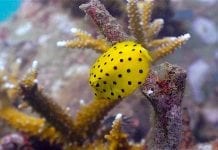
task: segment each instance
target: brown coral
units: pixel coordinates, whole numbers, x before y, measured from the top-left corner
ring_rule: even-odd
[[[148,78],[147,78],[145,83],[142,87],[142,91],[147,98],[150,102],[153,107],[154,111],[152,115],[152,119],[151,123],[152,123],[150,132],[147,138],[148,149],[178,149],[178,145],[181,139],[182,123],[182,113],[181,102],[183,97],[184,89],[185,85],[186,73],[182,68],[166,63],[161,65],[160,65],[156,72],[152,72]]]

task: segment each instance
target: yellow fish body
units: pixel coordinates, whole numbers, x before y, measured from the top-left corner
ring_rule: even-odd
[[[92,66],[90,71],[90,75],[89,82],[95,94],[96,98],[100,98],[111,99],[113,100],[122,98],[127,96],[136,90],[144,81],[149,71],[150,67],[150,63],[152,59],[147,50],[140,45],[132,41],[123,41],[125,42],[118,43],[113,46],[106,52],[101,55]]]

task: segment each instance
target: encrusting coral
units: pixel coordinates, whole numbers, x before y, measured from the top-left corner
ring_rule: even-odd
[[[16,110],[9,101],[11,98],[6,95],[1,99],[1,103],[6,100],[9,104],[2,106],[1,111],[8,107],[12,109],[0,117],[19,130],[27,133],[31,136],[37,136],[42,139],[45,139],[62,144],[65,149],[93,149],[93,147],[101,149],[115,149],[119,150],[124,149],[140,149],[138,150],[146,149],[146,143],[136,144],[129,142],[125,134],[121,129],[121,115],[117,115],[111,130],[104,139],[99,139],[96,134],[101,121],[107,113],[119,103],[125,97],[129,95],[137,89],[145,80],[149,74],[151,65],[183,44],[189,39],[190,35],[186,34],[179,37],[168,37],[161,39],[154,39],[161,29],[164,22],[162,19],[157,19],[150,23],[153,1],[146,1],[140,8],[136,0],[129,0],[127,4],[127,9],[129,20],[129,29],[133,35],[128,35],[98,0],[90,0],[89,3],[81,5],[81,9],[90,16],[101,32],[106,38],[104,39],[100,38],[96,39],[84,31],[72,29],[75,35],[75,39],[68,41],[63,41],[57,42],[57,46],[62,46],[70,48],[90,48],[98,52],[103,53],[92,66],[90,72],[90,83],[95,93],[94,99],[88,104],[82,107],[74,118],[69,115],[66,110],[55,103],[38,87],[36,62],[34,62],[31,69],[20,83],[16,83],[18,96],[23,96],[23,100],[29,104],[33,109],[42,116],[38,118],[28,116]],[[163,94],[163,98],[169,97],[175,99],[172,103],[172,113],[177,113],[177,119],[173,118],[168,118],[174,121],[167,122],[170,126],[166,126],[173,130],[173,127],[176,120],[181,121],[180,103],[177,103],[176,98]],[[171,148],[177,148],[179,142],[180,130],[177,130],[175,136],[169,135],[162,143],[169,143],[169,140],[175,138],[175,142],[168,146]],[[172,94],[178,94],[178,99],[181,101],[184,85],[182,83],[179,88],[174,90],[181,88],[179,93],[176,92]],[[157,116],[155,120],[158,124],[153,126],[157,129],[164,129],[160,125],[162,120]],[[151,135],[161,134],[162,132],[158,130],[151,130]],[[16,118],[16,116],[23,119],[22,126]],[[153,142],[149,139],[148,147],[154,146]],[[155,148],[169,148],[160,144]],[[150,100],[152,104],[159,108],[158,101],[155,105],[152,99]],[[157,139],[153,136],[149,136],[154,140],[161,140],[162,137]],[[184,78],[179,78],[178,81],[184,83]],[[160,92],[169,92],[162,89]],[[160,93],[157,93],[157,98],[159,98]],[[178,123],[178,129],[182,125]],[[175,78],[180,77],[179,73]],[[176,81],[170,78],[173,83]],[[173,90],[171,86],[168,90]],[[177,105],[173,105],[176,101]],[[174,117],[173,115],[168,117]]]
[[[151,72],[149,76],[146,81],[142,87],[142,92],[147,98],[150,102],[153,107],[153,110],[151,124],[151,128],[149,133],[147,137],[147,141],[148,149],[177,149],[179,144],[181,140],[182,126],[182,112],[181,103],[183,96],[185,84],[186,74],[185,70],[175,65],[172,65],[168,63],[165,63],[156,68],[155,71]]]

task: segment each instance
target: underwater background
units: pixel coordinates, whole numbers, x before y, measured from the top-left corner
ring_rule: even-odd
[[[76,38],[75,31],[81,30],[90,34],[95,38],[102,38],[103,36],[90,18],[78,7],[89,0],[0,0],[0,78],[2,70],[7,70],[7,75],[13,74],[14,70],[16,73],[16,83],[20,81],[30,69],[35,59],[38,63],[38,70],[37,83],[52,100],[67,111],[73,118],[81,108],[91,102],[94,95],[88,81],[90,67],[101,53],[92,50],[92,47],[71,49],[66,47],[61,47],[56,43],[64,41],[72,40]],[[159,18],[164,19],[164,25],[160,32],[155,38],[172,37],[177,37],[190,32],[191,37],[188,41],[174,52],[155,63],[154,67],[166,62],[179,66],[185,70],[187,76],[185,84],[185,90],[181,105],[188,113],[187,137],[191,148],[200,146],[208,148],[217,149],[218,129],[218,24],[218,0],[154,0],[154,6],[151,18],[152,21]],[[128,141],[140,142],[147,136],[151,128],[150,118],[152,113],[150,104],[140,90],[136,91],[115,107],[105,116],[101,123],[109,129],[110,129],[117,113],[122,113],[124,117],[122,126],[122,130],[129,135]],[[62,145],[58,143],[53,144],[47,140],[42,140],[36,136],[28,136],[28,134],[16,130],[7,123],[0,114],[0,150],[4,145],[8,145],[7,140],[12,145],[17,142],[16,138],[25,140],[19,144],[27,145],[33,149],[62,149]],[[125,32],[130,33],[128,26],[128,18],[126,10],[127,0],[100,0],[113,17],[121,24]],[[41,117],[32,107],[28,105],[19,110],[31,116]],[[18,108],[23,102],[22,98],[17,98],[11,102],[14,108]],[[1,102],[5,95],[1,88],[0,93],[0,110],[3,108]],[[141,9],[144,0],[137,0],[138,5]],[[1,76],[4,82],[8,80],[5,76]],[[5,84],[1,83],[0,87],[4,88]],[[10,137],[15,134],[15,140]]]
[[[16,13],[16,12],[19,8],[21,4],[21,0],[2,0],[0,4],[0,13],[1,11],[0,16],[0,22],[4,21],[8,19],[10,17],[15,13]]]

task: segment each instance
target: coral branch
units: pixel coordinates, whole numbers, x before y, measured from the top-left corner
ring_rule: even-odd
[[[181,102],[183,97],[184,89],[185,85],[186,73],[183,69],[177,66],[168,64],[169,63],[165,63],[160,65],[157,71],[150,74],[142,88],[143,95],[144,94],[152,105],[154,110],[152,118],[152,123],[150,132],[147,138],[147,142],[149,149],[178,149],[178,146],[181,139],[182,125],[182,115]]]
[[[157,50],[157,48],[172,42],[172,41],[176,39],[176,37],[167,37],[160,39],[156,39],[149,42],[148,45],[149,49],[153,50],[154,49],[156,48]]]
[[[153,1],[151,0],[147,0],[143,3],[142,14],[142,21],[144,29],[144,31],[146,31],[148,27],[151,20],[151,16],[153,7]]]
[[[53,142],[61,139],[61,135],[52,127],[51,126],[47,126],[44,119],[37,118],[35,117],[29,116],[23,113],[12,107],[7,107],[5,108],[0,110],[0,118],[7,122],[10,125],[18,130],[28,134],[31,136],[36,136],[43,140],[45,139],[51,141],[49,142]]]
[[[190,34],[186,34],[184,35],[177,37],[179,38],[171,39],[173,40],[169,43],[167,43],[162,46],[151,52],[151,56],[152,56],[154,62],[167,55],[170,53],[172,53],[175,49],[179,47],[183,44],[190,38]]]
[[[137,42],[142,43],[144,43],[145,39],[144,33],[141,24],[140,14],[138,9],[137,2],[136,0],[129,0],[127,4],[127,11],[129,19],[129,28],[135,38],[136,38]]]
[[[80,139],[76,134],[74,129],[74,125],[73,120],[70,115],[67,114],[65,110],[61,108],[58,104],[55,103],[45,95],[42,91],[38,90],[37,84],[35,81],[36,75],[35,70],[32,70],[32,71],[28,73],[24,79],[20,84],[21,89],[22,93],[24,96],[23,100],[29,103],[33,109],[39,113],[41,115],[46,118],[47,121],[51,124],[65,137],[68,142],[80,140]],[[82,141],[78,141],[79,143]]]
[[[88,38],[78,38],[73,40],[67,41],[61,41],[57,42],[57,46],[61,47],[63,46],[69,48],[89,48],[101,53],[106,52],[109,48],[109,46],[105,40],[101,39],[95,39],[91,37],[86,37]]]
[[[127,138],[127,134],[123,133],[121,128],[121,124],[122,116],[121,114],[117,114],[117,115],[114,121],[112,126],[112,130],[110,131],[109,135],[106,135],[105,137],[109,142],[109,150],[122,150],[126,149],[125,150],[129,149],[129,146]]]
[[[146,38],[148,42],[154,39],[158,35],[162,28],[164,23],[164,20],[162,19],[156,19],[149,25],[149,29],[148,27],[146,34],[147,32],[146,37]]]
[[[92,138],[93,136],[96,132],[97,131],[100,124],[100,122],[112,108],[117,105],[120,101],[121,100],[113,100],[101,99],[97,99],[92,101],[87,105],[83,106],[77,114],[75,120],[75,128],[79,135],[80,134],[85,139],[87,139],[87,137]]]
[[[102,53],[107,51],[108,50],[110,46],[106,40],[107,39],[96,39],[86,32],[78,29],[76,28],[72,28],[71,31],[75,36],[76,38],[72,40],[66,41],[59,41],[57,42],[57,46],[61,47],[74,48],[90,48],[97,51]]]
[[[97,0],[91,0],[90,2],[86,4],[82,4],[80,7],[83,11],[91,17],[94,22],[98,27],[102,33],[110,42],[114,43],[127,40],[128,38],[127,34],[124,31],[121,25],[119,25],[119,24],[114,17],[112,17],[102,4]]]

